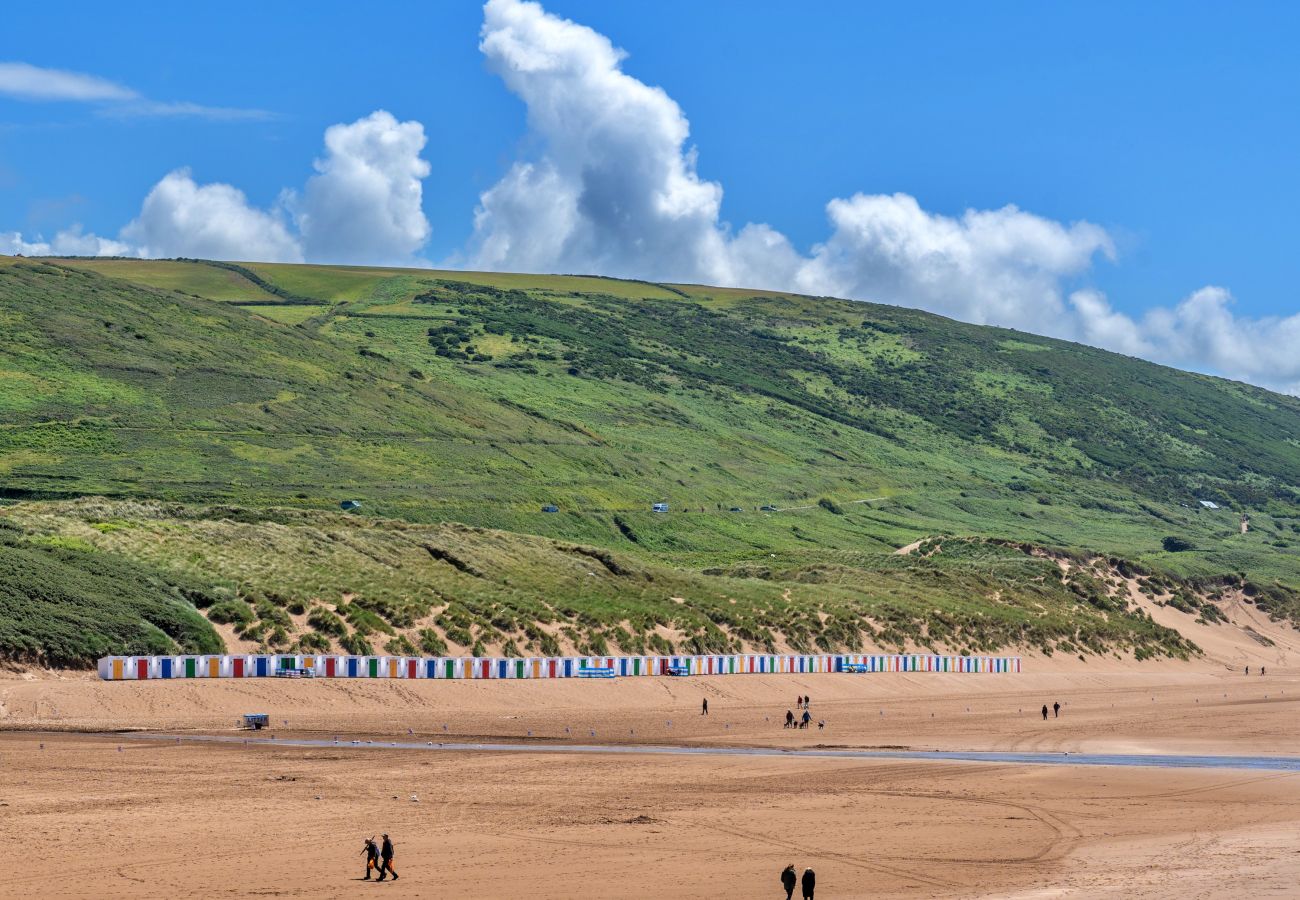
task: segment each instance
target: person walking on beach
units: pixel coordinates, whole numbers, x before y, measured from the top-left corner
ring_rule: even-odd
[[[781,883],[786,893],[786,900],[792,900],[793,894],[798,878],[795,868],[792,863],[786,867],[782,872],[780,877]]]
[[[805,708],[802,718],[802,723],[800,727],[806,729],[811,721],[811,716],[809,711]]]
[[[798,695],[796,700],[796,704],[795,708],[802,708],[803,702],[803,695]]]
[[[794,726],[794,714],[791,710],[787,710],[785,721],[785,728],[790,728]]]
[[[365,841],[363,849],[361,853],[367,857],[365,877],[361,880],[370,880],[372,870],[378,870],[380,866],[380,851],[373,837]]]
[[[381,852],[381,858],[380,873],[378,881],[384,881],[387,874],[391,873],[394,881],[398,880],[398,876],[393,866],[394,848],[388,834],[383,834],[383,838]]]
[[[1048,718],[1048,705],[1044,704],[1041,711],[1043,720],[1046,721]]]
[[[1250,667],[1247,665],[1245,668],[1245,674],[1248,675],[1250,674]]]
[[[1053,704],[1054,717],[1059,718],[1059,712],[1061,705],[1058,701]]]
[[[703,698],[702,711],[701,715],[706,716],[708,715],[708,703],[707,698]]]
[[[804,708],[805,710],[809,709],[810,705],[810,697],[806,694],[803,699],[804,699]]]
[[[806,868],[803,873],[801,883],[802,889],[802,893],[804,900],[813,900],[814,894],[816,877],[814,871],[810,868]]]

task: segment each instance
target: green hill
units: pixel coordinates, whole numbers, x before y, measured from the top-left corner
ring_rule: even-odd
[[[958,535],[1114,557],[1191,586],[1251,582],[1278,615],[1300,607],[1300,401],[1237,383],[1177,371],[1091,348],[888,306],[770,293],[577,277],[174,261],[0,259],[0,496],[20,550],[54,545],[152,567],[159,577],[191,585],[250,642],[473,648],[538,652],[544,647],[854,646],[861,641],[1187,653],[1178,636],[1066,585],[1053,564],[997,542],[922,560],[892,551],[927,535]],[[342,499],[361,500],[357,514],[336,513]]]

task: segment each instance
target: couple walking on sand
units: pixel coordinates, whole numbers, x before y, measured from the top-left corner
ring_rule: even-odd
[[[366,874],[362,880],[370,880],[372,869],[379,872],[378,881],[384,881],[387,875],[391,874],[394,881],[399,878],[393,866],[394,848],[388,834],[384,833],[382,837],[382,847],[377,845],[373,837],[366,840],[362,852],[367,858]]]
[[[781,883],[786,892],[786,900],[791,900],[798,878],[795,868],[791,863],[781,872]],[[816,879],[814,871],[810,868],[806,868],[803,873],[801,882],[803,900],[813,900]]]

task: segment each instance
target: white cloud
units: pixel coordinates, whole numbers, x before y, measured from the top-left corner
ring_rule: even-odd
[[[20,62],[0,62],[0,94],[24,100],[69,101],[124,101],[137,99],[139,94],[127,87],[93,75],[49,68],[43,68]]]
[[[1210,371],[1300,395],[1300,315],[1254,319],[1235,316],[1226,289],[1204,287],[1173,307],[1152,309],[1137,318],[1114,309],[1100,291],[1071,288],[1100,259],[1114,259],[1114,243],[1105,229],[1087,222],[1061,223],[1012,206],[947,215],[927,210],[909,194],[856,194],[827,202],[828,237],[804,252],[767,224],[747,224],[736,231],[721,219],[722,186],[699,175],[686,117],[672,97],[622,71],[626,54],[602,35],[523,0],[487,0],[480,38],[489,67],[525,103],[534,157],[520,160],[479,197],[472,240],[458,262],[488,270],[572,272],[796,291],[919,307],[972,322],[1002,325],[1063,337],[1172,365]],[[424,126],[380,110],[353,123],[334,125],[325,133],[325,151],[301,192],[285,191],[271,208],[259,209],[231,184],[198,184],[186,169],[170,173],[151,190],[136,218],[113,240],[67,228],[49,241],[0,232],[0,253],[209,257],[218,259],[416,265],[431,230],[422,209],[422,181],[429,173]],[[94,100],[106,115],[203,115],[213,118],[257,118],[266,113],[150,101],[127,88],[89,75],[0,63],[0,94],[27,99]]]
[[[1209,371],[1300,396],[1300,313],[1285,317],[1245,318],[1234,315],[1230,308],[1234,299],[1226,289],[1209,285],[1192,293],[1173,308],[1152,308],[1137,319],[1111,309],[1104,297],[1095,293],[1078,292],[1070,297],[1081,341],[1178,367]]]
[[[913,197],[903,194],[869,196],[858,194],[850,198],[832,200],[827,206],[833,233],[794,273],[793,284],[803,291],[916,306],[980,324],[1012,324],[1026,329],[1051,332],[1059,329],[1065,306],[1061,288],[1062,280],[1085,271],[1098,253],[1113,257],[1113,246],[1105,230],[1085,222],[1066,225],[1008,206],[995,210],[968,210],[958,219],[924,211]]]
[[[79,226],[59,233],[54,240],[26,239],[18,232],[0,233],[0,252],[30,255],[129,255],[151,258],[183,257],[251,261],[426,265],[417,255],[432,230],[422,210],[422,180],[430,173],[429,164],[418,156],[427,142],[422,124],[413,121],[401,122],[382,110],[349,124],[332,125],[325,133],[326,154],[314,164],[317,173],[309,178],[301,197],[288,190],[267,210],[253,206],[241,190],[224,183],[199,184],[187,168],[166,174],[148,193],[137,216],[121,230],[118,241],[83,233]]]
[[[242,192],[230,185],[218,183],[198,185],[187,168],[168,173],[145,197],[139,216],[122,230],[121,236],[143,257],[187,257],[232,260],[302,262],[303,256],[298,241],[290,232],[282,214],[252,208]]]
[[[422,180],[429,175],[430,165],[419,156],[427,141],[422,124],[414,121],[399,122],[390,113],[381,110],[350,124],[333,125],[325,133],[326,155],[314,163],[317,173],[309,179],[302,197],[291,200],[307,259],[341,263],[410,265],[432,231],[422,208]]]
[[[529,125],[542,150],[540,159],[516,162],[500,181],[481,195],[470,252],[470,265],[486,269],[576,272],[783,289],[920,306],[977,322],[1014,322],[1022,327],[1057,328],[1066,308],[1061,279],[1084,272],[1097,254],[1114,255],[1107,232],[1086,222],[1066,225],[1010,207],[990,211],[969,210],[957,219],[926,212],[910,195],[856,195],[827,204],[831,236],[805,256],[769,225],[747,225],[736,235],[720,219],[722,186],[698,177],[694,150],[686,146],[690,125],[678,105],[661,89],[647,86],[621,70],[626,54],[591,29],[547,13],[539,4],[518,0],[488,0],[480,42],[490,67],[526,104]]]
[[[717,226],[722,187],[697,177],[693,154],[682,149],[690,128],[678,105],[660,89],[647,86],[621,71],[622,52],[594,30],[548,14],[538,4],[491,0],[486,5],[480,45],[491,67],[526,104],[530,128],[544,143],[545,157],[534,163],[520,161],[480,199],[470,253],[473,266],[489,268],[599,271],[603,274],[729,281],[723,236]]]
[[[690,126],[680,107],[662,90],[642,83],[621,70],[626,55],[604,36],[524,0],[487,0],[480,45],[489,66],[525,104],[536,158],[517,162],[480,197],[467,262],[475,268],[543,272],[574,272],[786,290],[914,306],[972,322],[1007,326],[1081,341],[1172,365],[1202,369],[1300,394],[1300,316],[1247,320],[1232,315],[1225,290],[1203,288],[1172,309],[1155,309],[1137,320],[1114,310],[1099,291],[1068,289],[1099,258],[1114,259],[1115,245],[1106,230],[1089,222],[1062,223],[1010,206],[949,216],[925,210],[913,196],[857,194],[828,202],[829,237],[804,253],[768,224],[748,224],[735,233],[721,218],[722,187],[697,175],[695,150],[686,145]]]
[[[139,118],[197,118],[224,122],[247,121],[263,121],[279,118],[276,114],[265,110],[207,106],[186,101],[166,102],[139,100],[105,106],[98,110],[99,115],[108,118],[126,119]]]
[[[94,75],[58,69],[39,67],[24,62],[0,62],[0,95],[28,101],[69,101],[99,103],[99,115],[119,118],[178,117],[202,118],[219,121],[261,120],[275,117],[265,110],[207,106],[187,101],[156,101],[145,98],[131,88]]]
[[[26,241],[19,232],[0,233],[0,253],[30,256],[114,256],[129,255],[132,249],[125,243],[85,233],[79,224],[58,232],[52,240],[46,241],[38,237],[32,241]]]

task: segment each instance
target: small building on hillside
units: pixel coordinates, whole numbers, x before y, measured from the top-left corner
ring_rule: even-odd
[[[1220,507],[1216,502],[1208,500],[1198,500],[1198,502],[1202,507],[1213,510],[1221,509]]]

